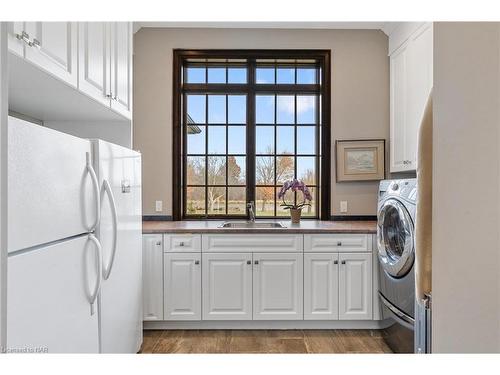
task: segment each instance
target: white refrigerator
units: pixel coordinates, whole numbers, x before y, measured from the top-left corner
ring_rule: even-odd
[[[100,141],[91,141],[75,137],[17,119],[9,116],[8,141],[8,269],[7,292],[7,352],[87,353],[110,352],[137,352],[142,340],[141,320],[136,311],[142,308],[134,290],[141,290],[141,204],[137,197],[141,195],[140,174],[140,155],[136,152]],[[120,149],[120,154],[111,153],[105,158],[103,153],[97,154],[101,148]],[[124,328],[118,333],[109,318],[110,314]],[[130,181],[130,189],[118,189],[118,183]],[[119,283],[129,290],[114,288]],[[135,161],[126,164],[125,159]]]
[[[131,353],[139,351],[142,340],[142,207],[141,184],[141,157],[139,153],[120,146],[99,140],[92,140],[94,165],[101,191],[101,209],[100,224],[97,228],[96,235],[102,244],[103,264],[103,277],[101,291],[98,298],[101,353]]]

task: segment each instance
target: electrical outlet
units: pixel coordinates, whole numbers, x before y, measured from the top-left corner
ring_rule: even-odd
[[[348,202],[346,201],[340,201],[340,212],[343,213],[347,213],[348,211]]]
[[[156,202],[155,200],[155,211],[158,212],[162,212],[163,208],[162,209],[163,202],[161,200],[157,200]]]

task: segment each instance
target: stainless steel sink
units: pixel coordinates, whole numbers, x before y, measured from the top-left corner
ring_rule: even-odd
[[[219,228],[286,228],[286,226],[280,222],[252,222],[248,221],[250,222],[224,222],[221,226],[220,224]]]

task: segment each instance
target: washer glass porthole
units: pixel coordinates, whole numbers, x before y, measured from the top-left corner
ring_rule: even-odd
[[[400,201],[393,199],[388,199],[382,206],[379,212],[378,229],[378,240],[379,256],[383,268],[393,277],[402,277],[410,270],[414,259],[413,230],[413,223],[408,212]]]

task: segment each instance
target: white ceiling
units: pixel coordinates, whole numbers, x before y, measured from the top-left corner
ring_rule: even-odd
[[[388,22],[134,22],[134,33],[143,27],[158,28],[269,28],[292,29],[378,29],[384,31],[387,35],[392,29],[394,23]]]

